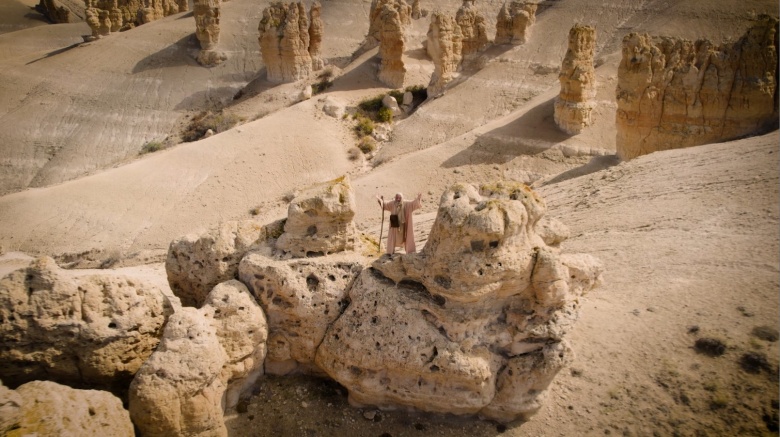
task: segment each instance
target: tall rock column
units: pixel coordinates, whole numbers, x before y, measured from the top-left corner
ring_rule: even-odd
[[[395,8],[390,5],[384,5],[380,15],[381,25],[379,53],[381,60],[378,76],[379,81],[392,88],[399,88],[403,86],[406,70],[402,58],[404,50],[403,26],[401,16]]]
[[[212,66],[222,62],[227,58],[224,54],[215,50],[219,40],[220,22],[220,0],[195,0],[194,9],[194,14],[196,25],[196,36],[200,42],[201,48],[197,60],[200,64],[207,66]]]
[[[461,30],[453,18],[436,11],[432,16],[428,33],[427,48],[429,54],[433,60],[435,68],[428,89],[428,96],[439,96],[456,75],[461,63],[462,39]]]
[[[263,59],[267,70],[267,79],[272,82],[292,82],[306,77],[312,72],[312,61],[309,51],[309,24],[305,8],[302,2],[286,4],[279,2],[274,2],[263,11],[263,17],[259,24],[259,42]]]
[[[487,48],[489,41],[487,36],[486,25],[484,17],[477,9],[475,5],[476,0],[464,0],[463,4],[457,12],[455,20],[461,29],[462,35],[462,56],[464,60],[474,56],[479,52]]]
[[[535,23],[535,15],[537,8],[537,4],[514,0],[509,3],[504,3],[497,18],[495,44],[507,44],[520,45],[525,43],[530,33],[530,26]]]
[[[778,19],[764,15],[739,40],[718,46],[707,40],[690,41],[667,37],[654,37],[644,34],[632,33],[623,38],[622,58],[618,71],[616,129],[616,147],[618,156],[624,160],[655,151],[692,146],[733,139],[741,136],[759,133],[777,126],[778,119],[777,84],[778,64],[777,41]]]
[[[591,115],[593,106],[592,100],[595,94],[595,70],[593,62],[594,57],[596,34],[594,27],[576,24],[571,29],[569,35],[569,46],[563,61],[559,77],[561,89],[558,97],[555,102],[554,111],[555,122],[561,130],[570,134],[577,134],[592,123]]]
[[[314,71],[321,70],[325,66],[324,62],[321,58],[321,47],[324,30],[324,23],[321,18],[321,5],[319,1],[315,0],[310,9],[310,26],[308,31],[309,35],[309,49],[308,49],[312,62],[312,68]]]

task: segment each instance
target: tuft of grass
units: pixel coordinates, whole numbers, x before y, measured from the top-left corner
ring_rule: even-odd
[[[395,90],[388,92],[388,96],[389,95],[396,99],[396,100],[400,105],[403,101],[403,97],[405,92],[400,90]]]
[[[347,152],[347,153],[349,160],[354,161],[358,160],[360,158],[362,151],[357,147],[351,147]]]
[[[377,115],[377,121],[384,123],[392,122],[393,118],[393,113],[391,109],[386,107],[382,107],[378,112]]]
[[[249,210],[250,215],[255,216],[259,215],[260,211],[260,207],[258,206],[254,207]]]
[[[211,113],[203,111],[192,118],[189,125],[182,135],[183,141],[188,142],[196,141],[202,138],[208,130],[212,130],[215,134],[226,131],[237,125],[245,120],[237,115],[223,112]]]
[[[361,139],[357,147],[365,154],[373,152],[376,148],[376,141],[372,137],[368,136],[361,137]]]
[[[141,148],[140,154],[144,154],[151,153],[164,149],[166,147],[160,142],[156,141],[152,141],[147,143]]]
[[[358,108],[365,112],[370,114],[378,112],[383,106],[382,101],[385,95],[379,95],[372,98],[361,101],[358,105]]]
[[[320,80],[312,85],[312,94],[315,95],[319,94],[323,92],[327,89],[333,86],[333,79],[332,81],[334,75],[332,69],[327,69],[321,73],[316,77]]]
[[[357,124],[354,129],[358,137],[362,138],[369,135],[373,133],[375,127],[374,122],[370,119],[361,115],[357,115]]]

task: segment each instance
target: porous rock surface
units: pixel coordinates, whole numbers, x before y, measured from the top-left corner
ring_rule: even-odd
[[[353,252],[346,252],[325,257],[287,260],[278,260],[256,253],[249,254],[242,259],[239,269],[241,281],[246,284],[258,301],[267,315],[269,327],[268,354],[265,363],[266,373],[285,374],[293,372],[322,373],[314,364],[314,356],[330,324],[339,317],[348,303],[346,291],[367,262],[366,258]]]
[[[312,4],[310,10],[309,44],[309,52],[312,62],[312,69],[315,71],[321,70],[325,66],[325,62],[321,57],[321,49],[324,30],[324,23],[321,17],[321,3],[316,0]]]
[[[220,23],[220,0],[195,0],[193,13],[196,25],[196,36],[199,41],[201,48],[197,60],[201,65],[210,66],[218,64],[226,59],[225,55],[215,50],[219,41]]]
[[[311,255],[321,255],[355,249],[358,234],[353,221],[356,207],[354,193],[348,175],[333,180],[316,185],[302,192],[292,200],[288,208],[288,215],[284,227],[284,232],[276,242],[276,248],[294,257],[305,257]]]
[[[274,237],[281,233],[281,223],[276,222],[265,226],[255,221],[231,221],[220,225],[217,229],[201,235],[193,234],[187,235],[174,240],[170,243],[166,262],[166,270],[168,281],[174,294],[180,298],[184,306],[200,306],[214,286],[222,282],[236,278],[240,260],[249,249],[260,244],[270,237]]]
[[[486,24],[484,17],[475,5],[476,0],[464,0],[462,5],[457,12],[455,19],[461,30],[462,36],[462,56],[464,60],[468,60],[487,48],[489,44],[489,39],[487,35]]]
[[[525,184],[499,183],[489,186],[455,185],[442,195],[437,218],[424,249],[418,254],[383,256],[360,274],[349,293],[350,305],[328,331],[317,353],[315,363],[348,390],[352,404],[386,407],[402,406],[427,411],[478,415],[503,422],[525,419],[538,410],[546,389],[557,372],[571,360],[571,350],[564,338],[577,316],[580,297],[600,282],[602,268],[596,259],[588,255],[561,255],[556,247],[547,246],[535,228],[547,209],[543,201]]]
[[[728,140],[770,129],[777,125],[777,71],[778,65],[777,42],[778,19],[761,15],[739,40],[716,45],[708,40],[691,41],[667,37],[652,37],[646,34],[631,33],[623,38],[622,58],[618,71],[616,129],[616,148],[619,158],[628,159],[656,151]]]
[[[397,12],[402,26],[410,25],[411,21],[412,7],[404,0],[372,0],[369,12],[369,28],[367,36],[361,48],[361,52],[377,47],[380,43],[382,30],[384,26],[383,24],[382,11],[385,6],[389,6]]]
[[[293,82],[307,77],[312,71],[312,60],[309,51],[309,21],[304,4],[300,2],[287,4],[282,2],[274,2],[264,9],[263,16],[258,26],[259,36],[258,40],[260,45],[262,57],[267,70],[267,79],[271,82]]]
[[[72,11],[55,0],[40,0],[38,5],[35,6],[35,9],[46,17],[50,21],[53,23],[68,23],[78,21],[78,17],[73,14]]]
[[[513,0],[508,3],[504,3],[501,8],[497,17],[496,28],[495,44],[504,44],[521,45],[525,43],[530,35],[530,27],[537,21],[535,16],[538,4],[523,1]]]
[[[402,17],[392,5],[386,4],[381,7],[379,14],[379,18],[381,25],[379,32],[379,56],[381,59],[378,75],[378,79],[387,86],[393,88],[399,88],[403,87],[406,69],[402,58],[405,48]]]
[[[434,65],[434,71],[427,89],[428,96],[434,97],[443,93],[447,86],[457,75],[462,59],[462,35],[460,27],[453,18],[439,12],[434,12],[431,17],[426,46],[428,54],[432,58]]]
[[[17,411],[11,416],[0,415],[0,431],[3,435],[54,436],[114,436],[131,437],[135,435],[128,411],[123,408],[121,399],[108,392],[95,390],[78,390],[49,381],[33,381],[22,385],[14,391],[0,386],[0,413],[5,413],[5,406],[13,405]],[[5,428],[5,420],[9,420],[10,428]]]
[[[22,415],[21,409],[22,407],[22,398],[17,392],[8,388],[3,385],[2,381],[0,381],[0,435],[6,435],[6,432],[14,428],[18,428],[21,421]]]
[[[209,295],[202,309],[184,307],[169,318],[159,346],[138,372],[129,389],[129,411],[134,423],[144,436],[186,435],[191,436],[224,436],[228,434],[224,422],[224,409],[234,406],[243,392],[252,385],[262,373],[262,364],[265,357],[265,343],[267,336],[267,325],[263,312],[243,284],[234,280],[217,286]]]
[[[174,310],[158,286],[115,273],[80,275],[60,269],[52,258],[41,257],[27,267],[12,272],[0,279],[0,343],[7,346],[0,350],[0,378],[12,387],[36,379],[45,379],[59,382],[111,388],[126,385],[159,343],[165,321]]]
[[[561,90],[554,104],[554,120],[560,129],[570,134],[579,134],[583,128],[592,124],[592,110],[594,106],[596,79],[594,64],[594,57],[596,37],[596,29],[590,26],[576,24],[570,29],[568,48],[564,58],[559,76]]]

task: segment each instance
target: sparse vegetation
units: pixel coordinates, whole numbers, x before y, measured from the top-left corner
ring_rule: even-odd
[[[370,153],[376,150],[376,141],[372,137],[368,136],[364,136],[359,142],[358,147],[364,154]]]
[[[156,141],[152,141],[147,143],[141,148],[140,154],[144,154],[151,153],[164,149],[166,147],[160,142]]]
[[[386,107],[382,107],[378,112],[377,115],[377,121],[385,123],[392,122],[393,118],[393,113],[391,109]]]
[[[695,348],[697,352],[705,354],[713,357],[720,356],[724,354],[726,349],[726,346],[721,340],[712,338],[701,338],[696,340],[695,344]]]
[[[259,215],[260,211],[260,207],[258,206],[254,207],[249,210],[250,215],[255,216]]]
[[[234,114],[222,112],[212,113],[204,111],[193,117],[188,126],[182,135],[182,140],[186,142],[196,141],[204,137],[208,130],[212,130],[215,134],[223,132],[228,130],[244,121],[244,119]]]
[[[312,85],[312,94],[315,95],[322,93],[333,85],[333,72],[331,69],[327,69],[321,73],[316,77],[320,80]]]
[[[412,108],[415,108],[421,104],[427,99],[428,95],[426,86],[420,85],[416,85],[414,86],[410,86],[405,89],[406,92],[411,92],[413,96]]]
[[[359,114],[357,116],[357,124],[354,129],[359,138],[362,138],[366,136],[371,135],[374,131],[375,126],[372,120]]]
[[[347,153],[349,160],[354,161],[358,160],[361,156],[362,151],[357,147],[351,147],[347,152]]]

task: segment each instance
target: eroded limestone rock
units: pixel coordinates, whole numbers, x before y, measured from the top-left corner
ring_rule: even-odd
[[[22,420],[22,398],[17,392],[8,388],[3,385],[2,381],[0,381],[0,434],[5,435],[7,431],[19,427]]]
[[[369,29],[366,39],[360,51],[365,51],[377,47],[380,43],[382,30],[384,27],[382,13],[384,7],[389,6],[397,12],[402,27],[411,24],[412,7],[404,0],[372,0],[369,13]]]
[[[182,305],[200,307],[213,287],[222,282],[236,278],[240,260],[249,249],[263,243],[270,237],[276,237],[281,234],[282,224],[277,222],[264,226],[254,221],[232,221],[223,224],[217,229],[201,235],[192,234],[173,240],[170,244],[166,261],[166,273],[173,293],[181,299]]]
[[[324,31],[324,23],[321,17],[321,5],[319,1],[315,0],[312,4],[310,10],[309,44],[309,52],[312,62],[312,70],[317,71],[323,69],[325,65],[324,61],[321,57],[321,48]]]
[[[195,0],[194,9],[194,15],[196,26],[196,36],[200,42],[201,50],[197,59],[201,65],[210,66],[218,64],[226,60],[226,56],[222,53],[215,50],[219,41],[220,23],[220,0]]]
[[[513,0],[508,3],[504,3],[498,14],[496,25],[496,29],[495,44],[504,44],[521,45],[525,43],[530,35],[530,28],[535,22],[535,16],[538,4],[523,1]]]
[[[305,257],[311,255],[322,255],[356,249],[357,233],[353,220],[356,206],[353,192],[348,175],[320,184],[300,193],[288,206],[288,216],[284,226],[284,232],[276,242],[276,248],[295,257]]]
[[[411,18],[416,20],[421,18],[422,16],[422,12],[420,4],[420,0],[414,0],[411,6]]]
[[[117,273],[81,274],[60,269],[51,258],[41,257],[29,266],[15,271],[0,279],[0,343],[9,346],[0,350],[0,377],[11,386],[37,379],[46,379],[59,382],[111,388],[125,386],[158,344],[166,319],[173,309],[162,291],[155,285]]]
[[[214,288],[201,309],[185,307],[170,317],[159,346],[141,368],[130,386],[129,397],[129,411],[134,423],[144,436],[180,435],[201,436],[224,436],[228,434],[224,422],[224,409],[235,406],[240,395],[262,374],[267,326],[263,312],[244,285],[237,281],[229,281]]]
[[[381,23],[380,34],[379,54],[381,62],[378,74],[378,79],[386,85],[392,88],[403,88],[406,69],[402,57],[405,49],[403,31],[403,25],[400,14],[390,5],[384,5],[380,11],[380,19]]]
[[[690,41],[667,37],[654,37],[644,34],[632,33],[623,38],[622,58],[618,71],[616,128],[616,147],[618,156],[624,160],[655,151],[692,146],[731,139],[764,131],[776,126],[778,119],[776,94],[778,61],[777,46],[778,19],[762,15],[740,40],[716,45],[707,40]]]
[[[309,373],[322,373],[314,364],[314,357],[329,325],[339,317],[348,304],[346,291],[367,260],[353,251],[319,258],[286,260],[278,260],[255,253],[247,255],[241,262],[239,269],[240,278],[249,288],[260,303],[268,318],[269,328],[268,355],[265,363],[266,373],[285,374],[297,371]]]
[[[462,56],[464,60],[473,58],[480,52],[486,49],[489,44],[486,28],[486,23],[484,17],[475,5],[476,0],[464,0],[462,5],[456,13],[455,21],[460,27],[462,35]]]
[[[309,51],[309,21],[303,2],[285,4],[281,2],[274,2],[263,11],[263,16],[258,27],[261,52],[267,71],[267,79],[272,82],[293,82],[307,77],[312,71],[312,61]]]
[[[9,400],[14,403],[19,403],[13,431],[9,435],[70,436],[83,435],[129,437],[135,436],[128,412],[123,408],[121,399],[108,392],[95,390],[79,390],[48,381],[33,381],[22,385],[14,391],[0,388],[0,405],[7,405]],[[0,424],[0,431],[4,430]]]
[[[434,97],[443,93],[447,86],[456,76],[461,64],[462,42],[462,37],[461,29],[454,19],[439,12],[434,12],[432,16],[427,38],[426,48],[434,64],[434,72],[427,90],[430,97]]]
[[[557,125],[561,130],[570,134],[579,134],[583,128],[592,124],[592,111],[594,103],[596,80],[594,64],[594,57],[596,37],[595,27],[576,24],[571,29],[569,35],[569,45],[561,67],[559,78],[561,89],[554,105],[554,118]]]
[[[351,403],[384,407],[402,406],[427,411],[479,415],[503,422],[525,419],[537,411],[552,378],[571,358],[571,351],[564,337],[576,319],[581,295],[598,285],[603,267],[590,255],[561,255],[557,248],[548,246],[535,229],[547,210],[543,200],[524,184],[500,183],[485,186],[457,185],[443,193],[437,218],[424,249],[418,254],[383,256],[360,274],[349,293],[350,305],[328,331],[315,357],[316,364],[349,390]]]
[[[46,17],[50,21],[55,24],[60,23],[69,23],[77,20],[77,17],[67,8],[55,0],[40,0],[38,5],[35,6],[35,9]]]

